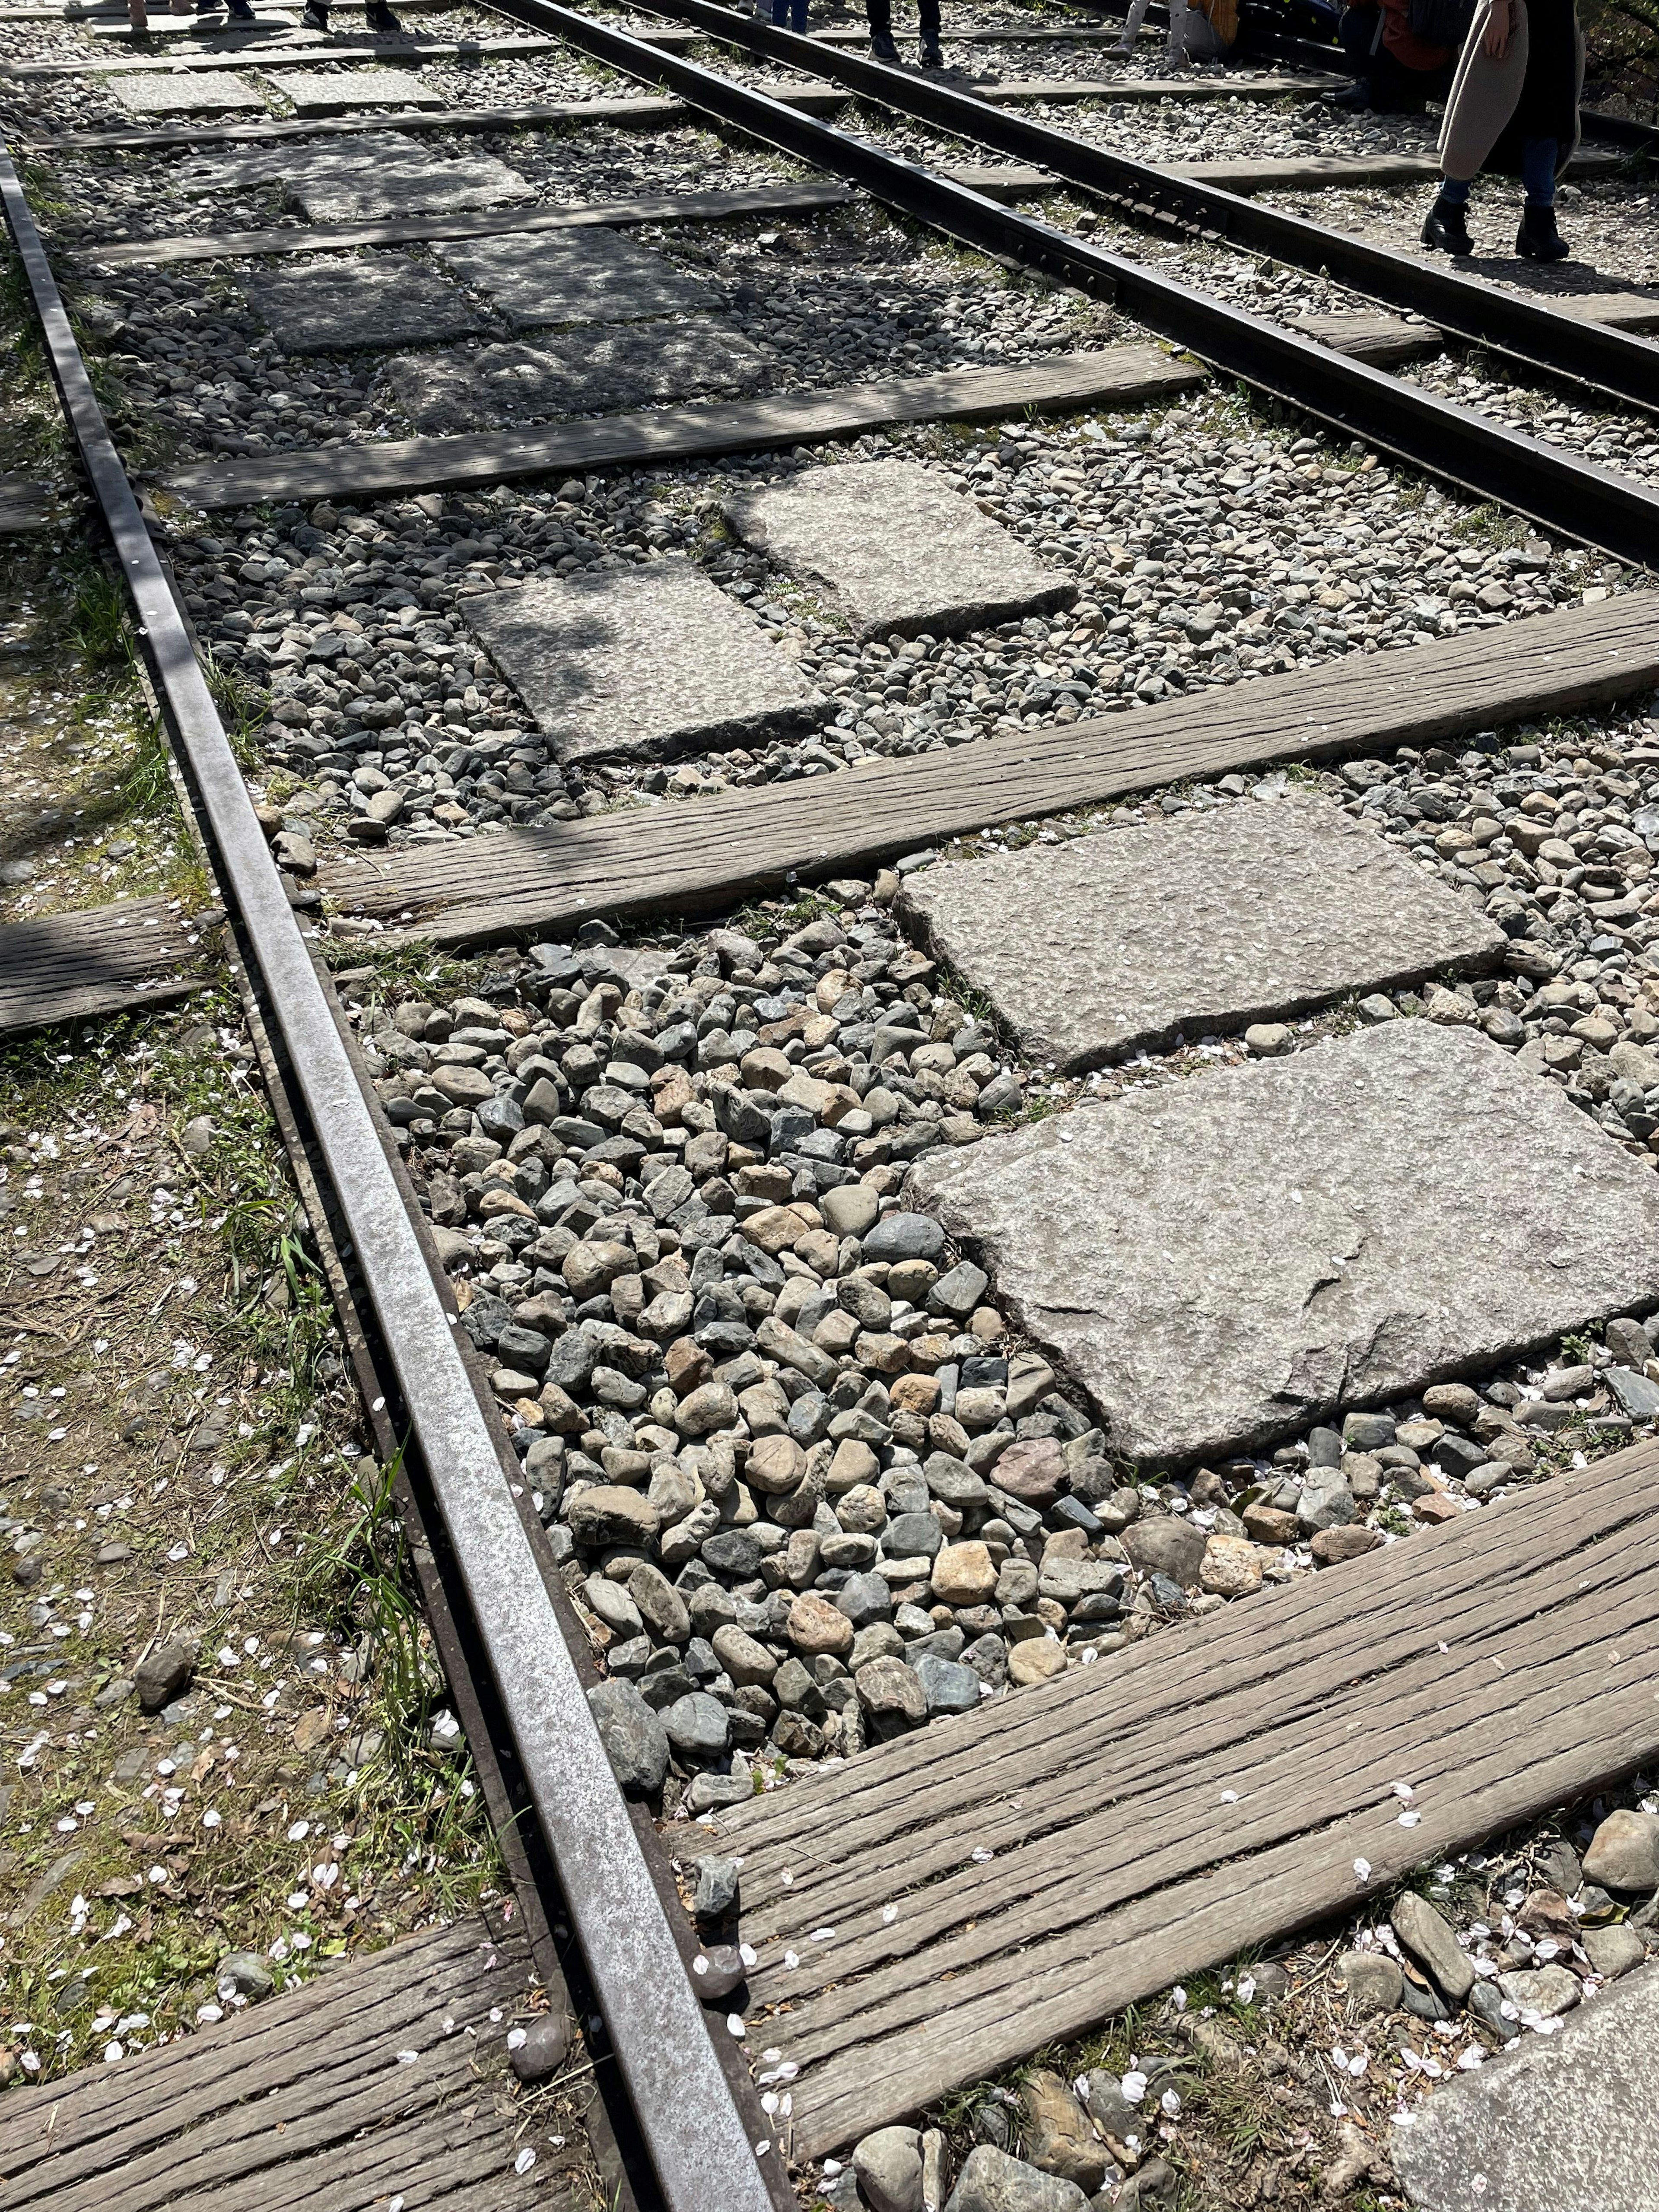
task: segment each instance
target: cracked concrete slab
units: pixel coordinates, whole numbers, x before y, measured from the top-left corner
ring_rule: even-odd
[[[1659,2212],[1659,1966],[1650,1966],[1571,2012],[1551,2038],[1527,2035],[1519,2048],[1441,2085],[1392,2136],[1389,2148],[1397,2176],[1421,2212]]]
[[[1114,1449],[1135,1461],[1177,1464],[1268,1444],[1343,1407],[1387,1402],[1441,1379],[1472,1373],[1597,1320],[1659,1304],[1659,1181],[1548,1084],[1478,1033],[1405,1019],[1276,1060],[1201,1075],[1091,1105],[918,1164],[906,1200],[933,1214],[981,1261],[1014,1318],[1095,1401]]]
[[[558,325],[619,323],[718,306],[720,297],[708,284],[675,269],[660,256],[613,232],[597,229],[540,235],[511,234],[469,241],[441,243],[434,250],[464,281],[483,292],[511,325],[522,329]]]
[[[1353,994],[1402,986],[1448,969],[1463,973],[1497,964],[1509,940],[1480,908],[1328,799],[1296,793],[1108,830],[1073,842],[927,868],[907,880],[902,910],[934,951],[987,994],[1030,1055],[1079,1072],[1133,1051],[1306,1012]]]
[[[655,756],[691,748],[764,743],[787,732],[803,734],[821,722],[828,705],[791,659],[771,643],[755,619],[689,561],[677,558],[651,562],[638,569],[589,572],[559,580],[535,580],[519,589],[467,599],[462,603],[468,623],[529,707],[562,763],[599,757]]]
[[[270,182],[281,183],[285,203],[317,224],[374,221],[402,216],[509,204],[535,197],[525,178],[491,156],[443,157],[406,134],[389,130],[356,134],[345,144],[251,149],[181,160],[168,178],[178,188],[193,193],[240,190]]]
[[[254,87],[234,73],[210,77],[159,74],[153,76],[138,75],[109,79],[107,88],[120,104],[134,112],[146,115],[178,114],[202,112],[264,112],[269,104]]]
[[[808,468],[782,483],[725,500],[726,518],[739,535],[773,561],[821,590],[862,635],[950,635],[1073,604],[1079,590],[1076,580],[1046,562],[932,471],[915,463],[886,460]]]
[[[424,82],[415,70],[380,68],[331,71],[267,72],[272,84],[289,100],[299,115],[335,115],[365,107],[438,108],[446,106],[448,95],[437,87]]]
[[[514,426],[586,413],[617,412],[649,404],[706,394],[747,396],[766,383],[774,366],[771,356],[711,317],[684,321],[578,328],[560,335],[555,349],[512,343],[487,346],[472,356],[399,356],[386,366],[387,384],[414,428],[425,433],[461,432]]]
[[[477,329],[478,318],[461,291],[429,265],[405,256],[380,253],[354,259],[314,260],[298,269],[261,272],[241,286],[248,304],[290,353],[314,353],[447,340]]]

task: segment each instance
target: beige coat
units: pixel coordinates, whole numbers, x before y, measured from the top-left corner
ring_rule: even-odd
[[[1527,0],[1514,0],[1515,27],[1504,58],[1494,61],[1480,50],[1488,15],[1485,8],[1478,8],[1463,49],[1443,116],[1438,150],[1443,174],[1456,181],[1469,181],[1480,172],[1517,107],[1526,72],[1528,50]],[[1584,73],[1584,43],[1575,26],[1577,82],[1574,102],[1576,114]],[[1577,141],[1559,146],[1558,173],[1565,167]]]

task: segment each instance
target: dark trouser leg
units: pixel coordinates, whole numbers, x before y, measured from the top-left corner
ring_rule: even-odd
[[[1367,78],[1371,73],[1371,57],[1380,23],[1380,11],[1375,7],[1354,6],[1343,10],[1338,33],[1340,45],[1356,78]]]

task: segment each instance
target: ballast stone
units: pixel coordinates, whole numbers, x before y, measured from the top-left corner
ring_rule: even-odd
[[[441,88],[423,82],[414,70],[374,68],[331,72],[319,71],[285,71],[273,80],[301,116],[339,114],[356,108],[385,106],[406,109],[443,107],[448,97]]]
[[[1132,1459],[1174,1463],[1267,1443],[1352,1402],[1385,1401],[1659,1298],[1659,1191],[1650,1176],[1564,1097],[1476,1032],[1406,1019],[1291,1055],[1090,1106],[917,1164],[905,1194],[979,1253],[1011,1315],[1091,1394],[1117,1452]]]
[[[511,342],[485,348],[471,359],[402,356],[387,365],[387,381],[398,402],[416,429],[429,433],[462,433],[586,413],[616,413],[651,403],[708,394],[744,396],[757,391],[775,372],[771,356],[714,317],[700,317],[683,321],[579,327],[562,333],[550,348]]]
[[[434,249],[463,281],[484,292],[514,328],[595,323],[617,323],[717,306],[717,295],[705,283],[675,269],[660,256],[609,230],[597,228],[546,235],[515,234],[440,245]]]
[[[1467,971],[1497,963],[1509,939],[1474,904],[1418,867],[1399,848],[1321,797],[1290,793],[1281,798],[1193,812],[993,858],[933,866],[906,881],[900,911],[925,932],[932,950],[988,995],[1029,1055],[1080,1071],[1135,1050],[1167,1047],[1176,1033],[1241,1027],[1449,969]]]
[[[243,283],[244,297],[289,352],[316,353],[443,340],[477,330],[478,317],[460,290],[428,266],[404,255],[378,255],[371,258],[312,261],[295,270],[264,271]]]
[[[1500,2054],[1476,2072],[1455,2075],[1415,2109],[1413,2125],[1395,2127],[1389,2146],[1394,2169],[1420,2212],[1605,2212],[1614,2205],[1649,2212],[1659,2203],[1655,2184],[1659,2154],[1659,1968],[1648,1968],[1571,2013],[1553,2036],[1524,2036],[1517,2049]]]
[[[232,73],[210,76],[205,73],[198,77],[179,75],[137,75],[109,80],[108,88],[125,108],[140,114],[167,114],[198,112],[265,112],[268,102],[247,81]]]
[[[754,619],[690,562],[668,559],[637,570],[595,571],[557,581],[537,580],[519,589],[466,600],[467,621],[525,699],[562,763],[599,757],[649,756],[684,748],[753,744],[816,726],[825,708],[793,661],[772,647]]]
[[[1076,580],[1046,563],[931,470],[913,462],[886,460],[811,468],[777,485],[726,500],[726,518],[742,537],[775,562],[824,590],[862,635],[933,634],[945,635],[1069,605],[1079,597]]]

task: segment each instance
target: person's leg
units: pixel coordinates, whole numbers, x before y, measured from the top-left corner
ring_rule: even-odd
[[[371,31],[382,35],[397,34],[404,29],[401,22],[392,11],[388,0],[367,0],[366,9],[367,26]]]
[[[1352,88],[1337,94],[1334,104],[1341,109],[1364,112],[1371,106],[1371,81],[1374,58],[1379,50],[1382,24],[1379,8],[1369,5],[1357,5],[1344,9],[1338,27],[1339,43],[1356,80]]]
[[[808,29],[808,0],[792,0],[791,29],[798,34],[805,35]]]
[[[1166,59],[1173,64],[1184,64],[1188,58],[1188,20],[1189,13],[1188,0],[1168,0],[1168,32],[1166,44]]]
[[[900,58],[893,39],[890,0],[866,0],[866,15],[870,30],[872,52],[874,58],[887,63],[896,63]]]
[[[921,58],[923,66],[943,67],[944,60],[940,42],[941,28],[940,0],[919,0],[918,12]]]
[[[1420,235],[1425,245],[1459,256],[1471,254],[1474,249],[1467,222],[1467,209],[1471,190],[1469,180],[1443,179],[1436,200],[1425,220]]]
[[[1522,258],[1546,262],[1565,258],[1571,249],[1559,234],[1554,211],[1556,170],[1559,147],[1553,138],[1533,138],[1523,143],[1521,169],[1525,200],[1516,245],[1516,254]]]
[[[1131,0],[1121,37],[1111,51],[1125,57],[1132,54],[1151,0]]]

